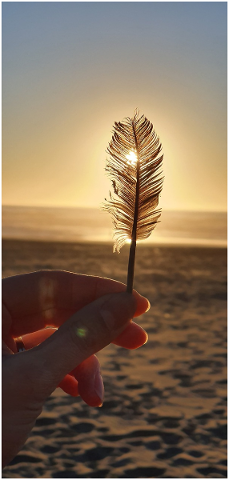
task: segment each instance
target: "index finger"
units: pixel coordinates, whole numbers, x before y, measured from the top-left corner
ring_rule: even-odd
[[[10,277],[3,279],[2,294],[3,303],[10,314],[11,320],[10,334],[14,337],[33,332],[49,326],[59,327],[63,323],[74,313],[98,298],[108,294],[121,292],[126,290],[126,285],[111,279],[77,274],[65,271],[40,271],[27,274]],[[133,293],[137,301],[137,308],[134,316],[142,315],[149,307],[149,303],[147,299],[135,291]]]

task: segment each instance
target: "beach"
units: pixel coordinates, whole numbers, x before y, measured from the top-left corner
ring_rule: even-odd
[[[147,245],[142,244],[137,247],[134,287],[151,301],[151,309],[138,320],[149,336],[148,343],[136,351],[130,351],[111,345],[98,354],[101,364],[105,388],[105,396],[102,408],[90,408],[78,398],[73,398],[57,389],[48,400],[24,448],[3,472],[3,478],[226,478],[226,365],[226,285],[227,277],[225,248]],[[124,247],[119,255],[112,253],[112,245],[104,243],[81,243],[15,240],[3,239],[2,261],[3,277],[45,269],[62,269],[74,272],[107,277],[126,282],[128,255],[128,245]]]

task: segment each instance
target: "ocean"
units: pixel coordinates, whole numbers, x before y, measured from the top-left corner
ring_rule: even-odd
[[[95,208],[67,208],[2,206],[2,235],[4,239],[18,239],[47,241],[82,242],[112,242],[113,229],[111,219],[107,213]],[[179,245],[188,245],[220,247],[225,247],[227,243],[227,213],[221,212],[163,211],[161,216],[160,221],[151,235],[144,243]]]

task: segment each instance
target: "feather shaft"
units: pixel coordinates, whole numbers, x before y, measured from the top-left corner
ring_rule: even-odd
[[[136,244],[136,240],[132,240],[131,243],[129,257],[128,267],[127,282],[127,286],[126,290],[128,293],[132,293],[133,289],[134,272],[135,260]]]
[[[131,238],[131,244],[130,249],[128,266],[127,281],[127,287],[126,291],[129,293],[132,293],[133,287],[134,274],[135,258],[136,247],[137,227],[139,207],[139,177],[140,165],[139,158],[138,145],[135,128],[134,122],[132,119],[132,125],[134,137],[136,154],[137,159],[136,178],[135,204],[134,217],[132,233]]]

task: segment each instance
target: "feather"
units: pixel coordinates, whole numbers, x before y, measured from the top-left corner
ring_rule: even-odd
[[[133,287],[134,264],[136,241],[148,238],[156,225],[160,216],[160,212],[157,208],[163,181],[161,170],[163,155],[161,154],[162,146],[158,137],[155,132],[152,124],[144,115],[140,116],[136,111],[133,118],[128,117],[122,122],[115,122],[113,135],[108,147],[107,151],[109,155],[105,169],[112,183],[113,190],[113,194],[110,192],[109,200],[105,199],[105,202],[102,208],[111,214],[114,227],[114,251],[120,252],[121,247],[125,244],[127,240],[131,240],[129,265],[128,269],[127,290],[131,292]]]

